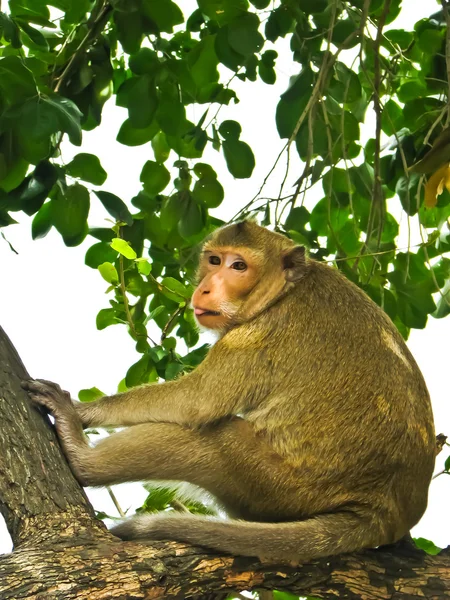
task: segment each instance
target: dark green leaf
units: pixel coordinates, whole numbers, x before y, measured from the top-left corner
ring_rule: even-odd
[[[39,239],[45,237],[48,233],[53,225],[52,220],[52,215],[51,202],[48,202],[43,205],[35,215],[32,222],[32,236],[33,240]]]
[[[236,178],[249,178],[251,175],[255,166],[255,159],[252,150],[245,142],[235,139],[225,139],[222,144],[223,151],[229,172]]]
[[[179,7],[171,0],[142,0],[142,6],[143,14],[152,21],[160,32],[173,33],[173,26],[183,23],[184,19],[183,15]]]
[[[85,264],[90,267],[96,269],[102,264],[106,262],[112,262],[116,260],[118,254],[115,250],[111,248],[110,244],[103,242],[98,242],[89,248],[86,253],[85,258]]]
[[[126,224],[131,226],[133,222],[133,218],[126,205],[120,198],[113,194],[108,192],[100,191],[95,191],[95,193],[101,202],[110,215],[114,217],[118,222],[125,222]]]
[[[238,122],[231,120],[227,120],[222,122],[219,128],[219,133],[226,139],[238,139],[242,130],[241,126]]]
[[[129,66],[132,72],[138,75],[142,75],[150,73],[153,73],[158,70],[160,64],[157,53],[153,50],[146,47],[144,47],[139,49],[137,53],[130,56],[129,61]]]
[[[204,214],[198,204],[190,197],[188,197],[184,214],[178,225],[179,231],[183,238],[188,238],[197,234],[203,229],[205,222]]]
[[[50,49],[47,41],[43,34],[38,30],[31,26],[25,21],[21,19],[17,19],[17,22],[22,30],[28,37],[32,43],[30,46],[24,39],[24,44],[30,47],[37,46],[39,50],[46,52]]]
[[[129,388],[146,383],[157,381],[158,376],[154,365],[149,355],[143,355],[141,359],[134,364],[128,369],[125,380],[127,387]]]
[[[0,90],[5,101],[12,104],[17,103],[24,99],[33,97],[37,95],[36,83],[31,71],[25,67],[22,59],[16,56],[7,56],[0,59]]]
[[[88,231],[87,220],[90,206],[89,191],[83,186],[77,183],[68,187],[63,192],[60,188],[51,201],[51,216],[53,224],[62,236],[66,245],[71,246],[75,246],[80,244],[86,236]]]
[[[80,120],[82,114],[78,107],[70,100],[56,95],[49,98],[44,98],[40,101],[45,105],[47,105],[49,110],[54,112],[58,120],[60,130],[67,133],[71,142],[77,146],[81,146],[82,134]]]
[[[183,195],[179,193],[176,193],[164,199],[161,209],[161,227],[165,230],[171,231],[179,221],[184,212],[185,206],[183,200]]]
[[[209,19],[217,21],[221,25],[229,22],[234,19],[234,18],[246,13],[249,6],[247,0],[198,0],[198,5],[203,14],[205,14]]]
[[[97,156],[86,153],[78,153],[66,167],[66,173],[72,177],[76,177],[96,185],[102,185],[105,181],[108,175],[101,165],[100,161]]]
[[[153,196],[159,193],[167,186],[170,181],[170,173],[164,165],[149,160],[144,165],[140,175],[140,180],[143,184],[144,191],[151,196]]]
[[[144,128],[135,128],[130,119],[126,119],[123,123],[117,135],[117,141],[122,144],[129,146],[135,146],[142,145],[152,140],[159,131],[159,126],[154,119],[149,126]]]
[[[224,198],[224,190],[221,184],[214,178],[200,178],[195,184],[192,193],[193,198],[198,202],[205,204],[209,208],[215,208],[220,205]]]
[[[228,40],[232,49],[243,56],[247,57],[261,50],[264,44],[264,37],[258,32],[259,22],[259,17],[254,13],[247,13],[229,23]]]
[[[3,33],[3,37],[10,43],[12,47],[17,49],[21,47],[20,33],[16,23],[6,14],[0,11],[0,29]]]

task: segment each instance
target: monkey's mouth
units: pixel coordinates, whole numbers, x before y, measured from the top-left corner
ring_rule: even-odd
[[[220,312],[202,309],[203,308],[194,308],[194,313],[196,317],[205,316],[220,316]]]

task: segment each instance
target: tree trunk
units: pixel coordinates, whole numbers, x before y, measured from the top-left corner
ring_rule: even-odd
[[[218,598],[232,591],[277,589],[334,600],[338,597],[356,599],[408,599],[419,598],[450,599],[450,553],[448,549],[435,556],[427,555],[407,542],[386,548],[315,561],[296,567],[266,565],[250,558],[214,555],[202,549],[174,542],[156,542],[150,546],[117,540],[95,517],[92,507],[68,467],[48,417],[31,405],[19,382],[29,377],[19,357],[4,332],[0,329],[0,432],[0,508],[14,543],[14,552],[0,556],[0,600],[105,599]]]

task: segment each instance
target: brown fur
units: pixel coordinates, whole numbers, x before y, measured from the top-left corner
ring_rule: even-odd
[[[424,513],[435,456],[435,441],[429,397],[422,375],[399,333],[383,311],[335,269],[305,258],[304,252],[287,239],[250,223],[223,227],[205,243],[205,251],[240,250],[255,268],[250,292],[228,299],[230,310],[221,337],[196,371],[175,381],[137,388],[90,404],[71,403],[69,396],[47,383],[28,382],[32,398],[55,413],[57,429],[74,473],[84,485],[103,485],[129,481],[159,479],[188,481],[209,490],[235,520],[216,520],[166,513],[129,519],[111,531],[124,539],[172,539],[199,544],[221,551],[286,562],[299,561],[391,543],[405,535]],[[90,449],[82,432],[82,426],[128,426]],[[198,296],[212,303],[214,274],[206,289],[207,267],[201,264]]]

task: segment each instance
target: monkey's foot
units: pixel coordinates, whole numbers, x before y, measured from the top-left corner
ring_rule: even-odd
[[[20,382],[22,387],[22,388],[27,391],[31,400],[36,404],[44,407],[55,416],[58,416],[67,412],[67,408],[72,405],[70,394],[67,392],[62,390],[60,386],[50,381],[39,379]]]

